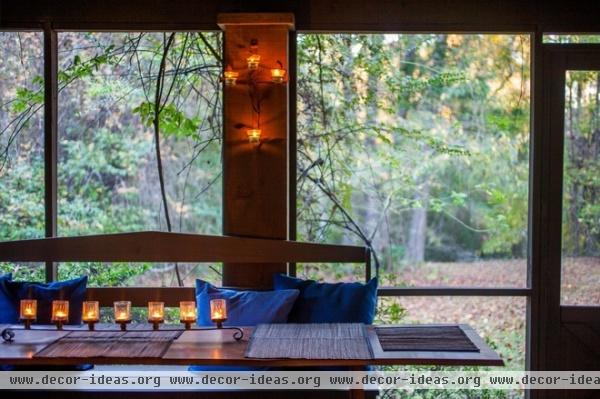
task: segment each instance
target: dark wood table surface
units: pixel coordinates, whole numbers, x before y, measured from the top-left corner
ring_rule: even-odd
[[[238,342],[232,338],[233,330],[222,330],[204,331],[200,328],[183,332],[179,338],[174,341],[162,357],[146,358],[112,357],[77,357],[35,358],[35,354],[73,330],[86,330],[87,326],[66,326],[64,331],[36,331],[37,326],[33,326],[32,330],[15,329],[15,338],[13,342],[0,342],[0,364],[27,365],[63,365],[87,363],[100,364],[191,365],[231,365],[254,366],[304,367],[315,366],[341,366],[358,367],[370,365],[433,365],[456,366],[504,366],[503,360],[494,352],[469,325],[458,325],[478,348],[479,352],[419,351],[383,351],[375,332],[374,326],[368,326],[368,336],[374,355],[374,359],[348,360],[324,359],[320,360],[298,359],[250,359],[244,357],[249,338],[253,328],[244,328],[244,338]],[[98,330],[117,330],[119,326],[112,324],[97,325]],[[127,328],[131,330],[149,328],[147,324],[132,324]],[[183,328],[176,325],[162,325],[166,328]],[[8,325],[0,325],[0,330],[12,326]]]

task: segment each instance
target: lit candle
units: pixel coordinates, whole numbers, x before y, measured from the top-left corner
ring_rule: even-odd
[[[94,330],[94,324],[99,321],[99,301],[84,301],[82,309],[82,318],[83,322],[87,323],[89,330]]]
[[[260,61],[261,58],[260,55],[256,54],[251,54],[247,59],[247,63],[248,69],[252,70],[256,70],[258,68]]]
[[[231,85],[235,85],[236,83],[237,78],[239,77],[239,73],[231,69],[231,66],[228,66],[226,70],[224,72],[224,78],[225,84],[229,86]]]
[[[214,323],[216,323],[218,328],[222,328],[222,323],[227,320],[227,314],[226,299],[211,299],[210,303],[211,319]]]
[[[64,300],[52,300],[52,306],[51,321],[55,323],[57,327],[57,329],[61,330],[64,323],[68,321],[69,309],[69,302]]]
[[[272,81],[275,83],[282,83],[284,79],[286,73],[285,69],[277,68],[271,70]]]
[[[180,304],[180,322],[184,324],[186,329],[191,329],[191,324],[197,321],[197,316],[196,305],[194,301],[181,301]]]
[[[24,321],[25,329],[30,329],[32,321],[36,320],[37,316],[37,300],[29,299],[25,299],[20,301],[20,319]]]
[[[259,143],[260,141],[261,133],[261,129],[256,129],[252,128],[254,129],[248,129],[247,132],[247,136],[250,143]]]
[[[158,331],[159,324],[164,321],[164,302],[148,302],[148,321],[153,324],[153,329]]]
[[[120,324],[121,330],[125,331],[127,323],[131,322],[131,301],[115,301],[114,304],[114,315],[116,323]]]

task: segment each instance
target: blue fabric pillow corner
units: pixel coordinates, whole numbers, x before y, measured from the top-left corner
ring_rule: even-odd
[[[21,299],[31,298],[38,300],[37,318],[36,323],[41,324],[51,324],[51,304],[53,300],[63,299],[69,301],[69,317],[68,324],[81,324],[82,306],[86,294],[87,276],[74,279],[49,283],[14,281],[6,279],[0,279],[0,308],[3,310],[0,313],[0,323],[17,323],[19,320],[19,303]]]
[[[227,321],[222,324],[226,326],[255,326],[262,323],[285,323],[299,293],[298,289],[292,289],[273,291],[241,291],[216,287],[207,282],[196,279],[196,298],[198,309],[198,318],[197,325],[202,326],[213,326],[214,324],[210,319],[210,299],[222,298],[227,300]]]
[[[298,289],[300,293],[289,316],[288,321],[298,323],[357,323],[372,324],[375,316],[377,300],[377,290],[378,282],[376,277],[365,284],[359,283],[321,283],[311,280],[304,280],[277,273],[274,277],[274,290],[281,290]]]
[[[10,291],[10,289],[6,284],[12,280],[12,274],[8,273],[0,276],[0,323],[14,323],[18,321],[18,314],[15,308],[15,302],[13,296]]]

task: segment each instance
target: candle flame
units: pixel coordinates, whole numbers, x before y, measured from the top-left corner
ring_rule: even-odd
[[[276,68],[271,70],[272,81],[276,83],[282,83],[285,75],[286,71],[283,69]]]
[[[224,79],[226,84],[229,85],[235,85],[237,79],[239,75],[239,73],[234,71],[225,71],[224,74]]]
[[[215,310],[213,313],[213,319],[222,319],[223,317],[223,312],[219,310]]]
[[[252,69],[257,69],[259,65],[261,57],[257,54],[252,54],[254,55],[250,55],[247,59],[248,68],[254,70]]]
[[[151,318],[153,320],[160,320],[164,317],[163,316],[160,312],[156,311],[152,313]]]

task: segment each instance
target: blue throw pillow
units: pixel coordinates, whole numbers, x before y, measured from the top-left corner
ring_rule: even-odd
[[[240,291],[215,287],[209,283],[198,279],[196,283],[196,298],[198,309],[198,326],[214,326],[210,318],[210,299],[222,298],[227,300],[227,320],[223,325],[238,326],[254,326],[261,323],[285,323],[288,319],[288,315],[299,294],[299,290],[293,289],[274,291]]]
[[[5,279],[0,279],[0,311],[0,323],[17,323],[19,320],[19,304],[21,299],[27,299],[29,298],[38,300],[37,313],[37,324],[51,324],[51,301],[60,299],[69,301],[69,317],[68,324],[80,324],[82,315],[82,305],[86,294],[87,276],[75,279],[64,281],[48,283],[13,281]]]
[[[288,322],[303,323],[359,323],[372,324],[375,316],[377,300],[377,278],[371,279],[367,284],[357,283],[320,283],[310,280],[304,280],[277,273],[274,277],[274,290],[280,290],[299,289],[300,294],[289,316]]]
[[[9,272],[9,274],[0,275],[0,323],[13,323],[14,315],[12,314],[13,302],[9,296],[5,295],[4,282],[12,280],[12,276]]]

